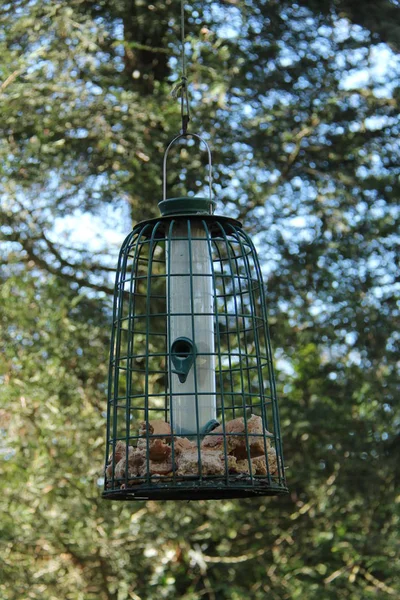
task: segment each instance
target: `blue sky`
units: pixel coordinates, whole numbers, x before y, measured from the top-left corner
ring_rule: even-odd
[[[54,242],[68,241],[68,245],[78,249],[82,247],[82,240],[85,240],[84,247],[97,255],[98,260],[109,267],[115,265],[119,248],[123,240],[130,230],[130,220],[128,206],[120,204],[116,206],[107,205],[102,207],[100,214],[95,215],[78,211],[67,217],[56,219],[53,230],[47,233]],[[395,83],[391,74],[400,71],[400,59],[384,44],[377,44],[370,48],[366,67],[365,56],[357,55],[358,49],[352,56],[353,66],[341,80],[339,87],[346,90],[358,90],[372,87],[376,97],[391,98]],[[360,27],[351,25],[344,19],[339,19],[333,30],[321,31],[321,40],[332,38],[338,41],[345,41],[350,35],[362,39],[367,34]],[[283,235],[289,238],[294,235],[307,241],[309,234],[310,216],[299,215],[286,220]],[[231,7],[229,24],[223,21],[218,29],[218,36],[227,39],[237,36],[241,26],[241,15],[237,8]],[[374,129],[384,127],[386,117],[371,117],[363,123],[359,122],[354,123],[354,130],[359,128]],[[287,49],[282,46],[280,59],[283,65],[288,65],[297,58]],[[244,104],[241,109],[244,116],[248,116],[252,111],[252,106]],[[339,52],[335,58],[340,68],[345,58]],[[370,162],[380,169],[379,155]],[[273,173],[267,173],[270,183],[277,176]],[[234,196],[235,179],[231,178],[232,194]],[[268,266],[264,265],[264,271],[268,276]],[[299,177],[299,187],[304,184]],[[257,236],[254,243],[259,243]]]

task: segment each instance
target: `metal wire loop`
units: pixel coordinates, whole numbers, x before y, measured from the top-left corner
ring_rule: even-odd
[[[210,202],[212,199],[212,157],[210,148],[206,141],[197,134],[193,133],[182,133],[177,136],[170,142],[165,151],[163,161],[163,200],[167,200],[167,160],[169,151],[174,144],[180,139],[190,137],[196,138],[199,142],[205,144],[208,156],[208,180],[209,196]]]

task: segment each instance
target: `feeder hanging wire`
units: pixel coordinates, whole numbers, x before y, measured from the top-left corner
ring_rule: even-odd
[[[180,94],[181,102],[181,114],[182,126],[181,133],[186,135],[190,118],[190,110],[188,90],[188,85],[186,61],[185,50],[185,16],[184,1],[181,0],[181,60],[182,73],[180,82],[175,85],[170,94],[175,98],[178,98]]]

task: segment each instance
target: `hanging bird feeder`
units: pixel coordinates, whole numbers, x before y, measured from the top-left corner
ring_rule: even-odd
[[[251,239],[237,220],[213,214],[211,152],[206,142],[196,134],[187,132],[189,116],[184,110],[184,101],[188,109],[185,75],[181,85],[182,113],[182,133],[172,140],[165,152],[163,168],[163,199],[159,204],[161,217],[138,223],[125,240],[120,251],[115,285],[108,393],[106,465],[103,498],[123,500],[214,499],[286,494],[281,436],[271,349],[267,320],[265,291],[259,261]],[[167,158],[172,145],[190,137],[205,145],[208,158],[208,197],[167,198]]]

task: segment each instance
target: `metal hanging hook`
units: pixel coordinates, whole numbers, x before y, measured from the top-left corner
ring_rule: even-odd
[[[187,132],[188,124],[190,120],[190,111],[188,89],[187,80],[187,76],[182,76],[180,82],[172,89],[171,95],[176,99],[180,94],[181,100],[181,114],[182,126],[181,133],[186,134]]]
[[[189,100],[188,91],[187,78],[184,76],[182,76],[181,99],[181,110],[182,128],[181,133],[186,135],[188,126],[190,119],[190,115]],[[186,113],[185,110],[185,103],[186,105]]]
[[[179,140],[183,138],[192,137],[198,140],[205,145],[208,157],[208,180],[209,198],[210,202],[213,202],[212,197],[212,157],[210,148],[206,141],[202,137],[197,134],[193,133],[181,133],[172,140],[167,147],[164,154],[163,163],[163,200],[167,200],[167,160],[169,152],[172,146]]]

